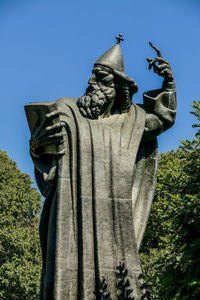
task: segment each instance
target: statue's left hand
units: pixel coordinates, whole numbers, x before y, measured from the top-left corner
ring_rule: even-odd
[[[150,46],[157,52],[157,56],[155,59],[147,58],[147,60],[149,64],[149,69],[151,69],[153,67],[154,72],[158,74],[158,75],[163,77],[166,82],[170,82],[174,81],[174,78],[173,73],[171,69],[170,65],[168,61],[162,57],[160,50],[154,46],[151,42],[149,42]],[[158,64],[155,63],[159,62],[158,63]]]

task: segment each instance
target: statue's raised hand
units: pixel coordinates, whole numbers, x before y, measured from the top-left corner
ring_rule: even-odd
[[[41,125],[37,124],[31,134],[30,145],[30,149],[32,154],[37,156],[38,155],[42,154],[43,150],[48,146],[52,145],[56,145],[58,146],[64,142],[64,136],[67,133],[63,133],[63,127],[65,126],[65,122],[60,121],[60,120],[59,116],[60,112],[56,110],[45,115],[45,123]],[[55,154],[63,154],[58,152]]]
[[[151,69],[153,67],[154,72],[158,74],[158,75],[163,77],[166,82],[170,82],[174,81],[174,78],[173,73],[170,66],[168,61],[162,57],[160,50],[156,47],[150,42],[149,41],[150,46],[157,52],[157,57],[153,59],[149,58],[147,58],[147,60],[149,64],[149,69]]]

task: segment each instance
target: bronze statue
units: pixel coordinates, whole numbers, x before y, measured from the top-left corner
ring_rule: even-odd
[[[85,94],[78,99],[70,98],[61,98],[54,102],[47,102],[31,103],[25,107],[31,132],[30,151],[35,167],[35,176],[41,192],[46,198],[41,217],[40,232],[43,261],[43,268],[41,284],[41,299],[69,300],[120,299],[150,299],[141,278],[141,268],[138,253],[149,216],[156,181],[157,165],[157,136],[169,128],[174,124],[176,112],[176,94],[174,78],[168,61],[163,58],[159,50],[150,42],[151,47],[156,50],[158,56],[154,59],[148,58],[149,68],[164,78],[162,89],[144,92],[144,105],[137,105],[132,103],[132,97],[138,88],[136,83],[124,73],[123,59],[120,45],[121,35],[117,39],[117,43],[96,61]]]

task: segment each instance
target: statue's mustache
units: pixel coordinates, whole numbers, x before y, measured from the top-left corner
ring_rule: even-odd
[[[108,100],[113,97],[114,97],[116,93],[115,92],[115,88],[113,87],[109,87],[102,85],[101,86],[96,83],[90,83],[87,89],[86,90],[85,95],[88,96],[92,96],[97,95],[98,97],[98,98],[102,99],[107,98],[104,100]]]
[[[95,91],[100,90],[100,87],[97,85],[99,84],[93,83],[92,84],[90,83],[86,90],[86,94],[89,94]]]

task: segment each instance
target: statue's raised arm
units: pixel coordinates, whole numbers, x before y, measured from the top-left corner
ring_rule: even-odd
[[[149,69],[153,68],[154,72],[163,78],[162,88],[156,90],[145,92],[143,96],[144,98],[144,108],[147,112],[146,119],[143,141],[152,139],[168,129],[174,124],[176,115],[176,106],[177,108],[176,99],[176,94],[175,83],[173,74],[172,70],[168,61],[162,57],[160,50],[156,47],[149,41],[150,46],[157,52],[157,57],[153,59],[147,58],[149,65]]]

